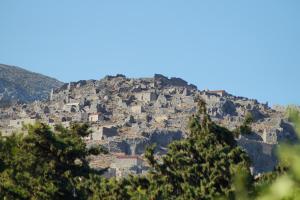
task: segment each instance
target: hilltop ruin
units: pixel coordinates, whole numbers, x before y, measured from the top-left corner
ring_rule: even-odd
[[[153,143],[158,145],[157,154],[163,154],[166,150],[167,145],[171,142],[186,137],[188,131],[187,126],[188,119],[196,110],[196,104],[195,99],[198,95],[206,101],[208,113],[214,121],[232,130],[240,125],[249,111],[254,118],[255,122],[252,127],[253,133],[244,135],[237,139],[239,145],[245,149],[251,157],[255,174],[272,170],[278,161],[274,154],[274,150],[279,142],[285,140],[295,140],[295,135],[292,125],[285,117],[283,112],[272,109],[266,104],[260,103],[256,100],[234,96],[223,90],[214,91],[204,90],[198,90],[197,87],[179,78],[168,78],[162,75],[156,75],[151,78],[142,78],[136,79],[128,78],[123,75],[116,76],[107,76],[100,80],[87,80],[68,83],[50,93],[48,101],[44,102],[39,101],[29,104],[16,105],[0,111],[0,124],[2,134],[8,135],[15,131],[20,130],[23,124],[39,121],[46,123],[52,127],[56,124],[61,124],[67,127],[73,122],[87,122],[91,124],[92,134],[84,139],[90,145],[101,144],[107,147],[116,162],[112,158],[103,166],[98,164],[102,158],[94,158],[91,162],[95,167],[117,166],[117,174],[128,174],[122,169],[122,164],[128,168],[126,161],[133,163],[143,155],[146,146]]]

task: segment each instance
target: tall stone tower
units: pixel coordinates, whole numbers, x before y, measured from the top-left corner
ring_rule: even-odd
[[[52,87],[49,98],[50,101],[53,101],[53,92],[54,92]]]
[[[69,92],[71,88],[71,83],[69,81],[67,89]]]

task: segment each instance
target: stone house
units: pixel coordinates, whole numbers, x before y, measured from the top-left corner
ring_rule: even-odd
[[[130,174],[141,174],[143,171],[143,160],[138,156],[121,155],[117,155],[115,159],[112,163],[110,167],[110,168],[115,169],[115,176],[118,178],[125,177],[129,175]]]
[[[80,122],[82,120],[82,116],[80,112],[75,112],[77,113],[72,114],[71,119],[71,121],[76,122]]]
[[[89,120],[89,114],[85,112],[82,112],[81,115],[81,121],[86,122],[90,121]]]
[[[91,113],[90,115],[89,113],[88,120],[90,122],[97,122],[100,118],[101,114],[99,113]]]
[[[103,140],[103,136],[102,138],[103,134],[101,128],[102,127],[92,127],[92,129],[91,127],[92,131],[91,135],[87,138],[86,139],[94,140],[96,141]]]
[[[271,131],[267,132],[265,129],[262,135],[262,138],[265,143],[272,144],[276,144],[277,142],[277,133],[273,131]]]
[[[133,105],[135,106],[131,106],[131,112],[137,114],[141,114],[143,111],[143,107],[140,105]]]
[[[162,107],[166,107],[166,106],[168,102],[168,101],[165,95],[161,94],[160,94],[157,99],[154,105],[154,106],[158,108]]]
[[[69,112],[77,112],[79,109],[79,103],[78,102],[74,102],[72,103],[68,103],[63,106],[63,110]]]
[[[109,138],[109,137],[113,137],[118,135],[118,131],[116,127],[110,126],[101,126],[97,127],[93,127],[92,129],[92,133],[90,139],[93,140],[97,141]]]
[[[223,96],[227,96],[229,94],[224,90],[208,90],[207,92],[208,94],[212,94],[217,95],[223,97]]]
[[[9,125],[9,127],[12,127],[17,129],[22,128],[24,124],[32,124],[36,123],[36,119],[28,118],[22,118],[20,119],[16,119],[10,120]]]
[[[189,96],[190,94],[190,90],[189,92],[188,88],[184,88],[183,92],[182,93],[183,96]]]
[[[156,93],[152,92],[141,92],[136,94],[135,93],[135,98],[140,101],[147,102],[151,102],[156,100],[157,98],[157,97]]]
[[[195,97],[189,96],[185,96],[181,98],[183,103],[190,105],[193,105],[195,103],[194,98]]]

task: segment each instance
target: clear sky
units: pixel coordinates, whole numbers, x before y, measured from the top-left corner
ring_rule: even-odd
[[[262,102],[267,101],[271,104],[300,104],[299,80],[300,72],[300,0],[294,0],[168,0],[57,0],[0,0],[0,63],[13,65],[54,77],[65,82],[74,81],[82,79],[99,79],[109,74],[113,75],[119,73],[124,74],[129,77],[147,77],[159,73],[169,76],[180,77],[198,86],[199,89],[224,89],[233,94],[257,99]]]

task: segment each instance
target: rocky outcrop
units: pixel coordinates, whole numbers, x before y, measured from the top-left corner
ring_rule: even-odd
[[[31,72],[18,67],[0,64],[0,106],[7,106],[11,105],[15,103],[27,103],[32,102],[36,100],[47,100],[49,96],[50,91],[61,86],[62,84],[61,82],[53,78],[48,77],[43,75]]]

